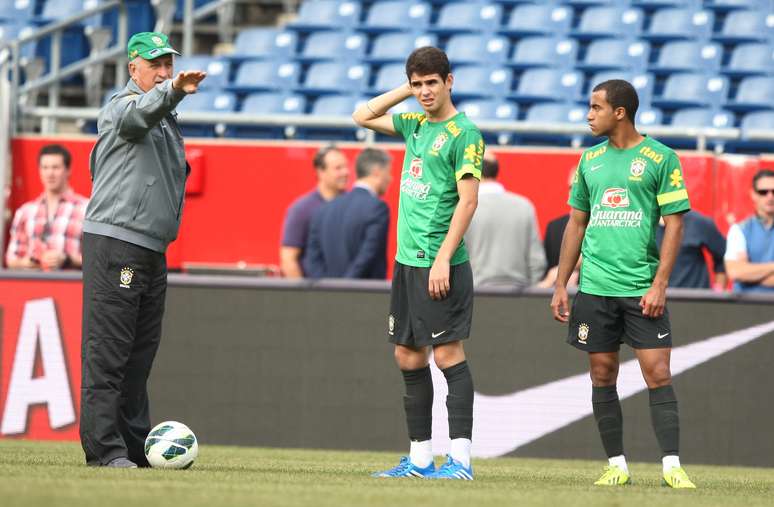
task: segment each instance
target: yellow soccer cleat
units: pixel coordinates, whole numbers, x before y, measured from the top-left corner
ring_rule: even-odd
[[[696,485],[689,479],[685,470],[681,467],[674,467],[664,473],[662,481],[662,486],[669,487],[676,489],[695,489]]]
[[[604,474],[593,484],[600,486],[622,486],[631,484],[630,476],[621,468],[615,464],[604,468]]]

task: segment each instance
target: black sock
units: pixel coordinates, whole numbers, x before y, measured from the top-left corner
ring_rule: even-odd
[[[672,455],[679,456],[679,417],[677,400],[672,385],[665,386],[649,390],[651,417],[656,436],[662,451],[663,456]]]
[[[432,423],[433,386],[430,367],[426,366],[415,370],[402,370],[406,391],[404,402],[409,438],[413,441],[425,441],[431,439]]]
[[[592,402],[594,415],[605,451],[608,457],[623,455],[623,421],[621,407],[616,388],[616,384],[611,386],[593,387],[592,396]]]
[[[467,362],[462,362],[442,370],[448,384],[448,393],[446,403],[448,412],[449,428],[449,435],[451,439],[460,438],[472,439],[474,387],[471,374]]]

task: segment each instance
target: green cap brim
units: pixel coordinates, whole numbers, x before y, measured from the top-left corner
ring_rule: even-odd
[[[180,56],[180,53],[174,49],[170,47],[164,47],[160,48],[154,48],[147,51],[139,54],[140,57],[147,60],[151,60],[164,55],[168,54],[172,54]]]

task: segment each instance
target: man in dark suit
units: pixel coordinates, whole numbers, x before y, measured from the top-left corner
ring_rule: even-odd
[[[308,245],[303,264],[305,275],[310,278],[346,278],[383,279],[386,275],[386,250],[389,221],[389,208],[379,197],[385,193],[391,181],[391,158],[386,152],[372,148],[367,148],[361,152],[356,161],[357,180],[351,191],[322,206],[312,218]]]

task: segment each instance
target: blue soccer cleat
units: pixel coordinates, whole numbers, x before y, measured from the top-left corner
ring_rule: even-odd
[[[449,455],[447,455],[447,461],[434,473],[426,477],[429,479],[450,479],[473,480],[473,474],[472,465],[466,468],[461,462],[455,460]]]
[[[433,462],[425,468],[418,467],[411,462],[409,456],[403,456],[396,467],[384,471],[372,473],[372,477],[381,478],[401,478],[406,477],[425,478],[436,472],[435,471],[435,466]]]

